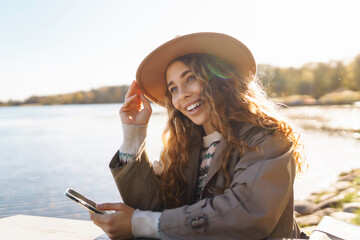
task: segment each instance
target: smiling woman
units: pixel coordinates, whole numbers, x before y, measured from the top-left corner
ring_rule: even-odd
[[[178,60],[170,64],[166,72],[168,87],[171,97],[172,103],[176,109],[183,113],[184,116],[188,117],[191,121],[197,125],[202,125],[207,135],[214,131],[208,121],[208,113],[202,104],[201,100],[203,85],[200,79],[196,78],[195,76],[187,65],[179,60]]]
[[[235,38],[219,33],[196,33],[175,38],[159,47],[147,56],[140,65],[137,72],[137,80],[130,87],[120,113],[124,135],[123,144],[110,162],[110,167],[124,203],[109,203],[96,206],[101,210],[117,210],[114,214],[103,215],[90,213],[91,219],[112,238],[147,237],[167,239],[263,239],[268,237],[287,238],[298,238],[303,236],[293,216],[293,185],[296,172],[300,172],[304,161],[298,136],[288,123],[279,118],[274,106],[269,102],[256,82],[256,66],[254,58],[248,48]],[[164,147],[159,162],[150,163],[145,150],[145,140],[147,127],[152,111],[148,98],[167,109],[168,119],[163,136]]]

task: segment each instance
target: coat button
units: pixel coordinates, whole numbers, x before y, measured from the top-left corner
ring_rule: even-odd
[[[194,229],[197,229],[205,227],[208,225],[208,220],[206,216],[207,215],[204,215],[196,218],[192,218],[190,222],[190,226]]]

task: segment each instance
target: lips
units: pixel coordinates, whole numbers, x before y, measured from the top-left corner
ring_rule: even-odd
[[[193,111],[197,108],[202,104],[201,101],[197,101],[197,102],[190,104],[189,106],[185,108],[187,110],[185,111],[192,112]]]

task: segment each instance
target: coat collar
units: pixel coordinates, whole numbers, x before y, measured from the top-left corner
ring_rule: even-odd
[[[187,166],[188,168],[185,174],[185,176],[188,181],[188,198],[189,204],[194,203],[195,199],[195,194],[198,182],[198,172],[200,163],[200,154],[202,146],[202,138],[200,137],[194,136],[191,141],[191,146],[189,150],[189,160]],[[204,189],[210,181],[216,174],[221,168],[223,160],[221,156],[222,151],[227,144],[226,138],[221,137],[220,141],[216,148],[215,154],[213,159],[211,162],[208,173],[206,179]],[[238,127],[239,135],[241,137],[250,129],[254,127],[254,126],[248,123],[240,123]]]
[[[222,136],[218,145],[217,145],[214,157],[211,162],[209,169],[204,186],[204,190],[210,181],[222,167],[223,159],[221,155],[223,150],[227,144],[227,140],[223,137]],[[254,127],[254,126],[248,123],[239,123],[238,130],[240,139],[248,130],[249,130]]]

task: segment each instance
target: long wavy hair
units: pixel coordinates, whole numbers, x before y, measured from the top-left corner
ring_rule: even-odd
[[[208,111],[209,121],[212,127],[220,133],[226,139],[227,144],[223,151],[221,156],[223,160],[221,171],[225,175],[226,183],[224,189],[217,190],[221,192],[228,188],[231,182],[228,166],[231,158],[235,150],[239,151],[240,156],[249,149],[245,142],[239,137],[235,127],[240,124],[246,122],[263,128],[277,135],[280,134],[293,143],[293,159],[297,167],[297,173],[301,172],[305,161],[299,136],[287,122],[282,120],[277,112],[276,107],[267,97],[263,91],[255,76],[249,77],[238,72],[235,67],[219,58],[211,55],[195,53],[183,56],[172,61],[180,61],[188,66],[197,79],[201,81],[203,86],[201,99],[202,103]],[[186,204],[187,198],[187,180],[183,173],[188,161],[191,138],[200,137],[205,133],[201,126],[196,125],[173,106],[171,99],[171,95],[168,91],[167,96],[166,106],[168,114],[168,121],[162,136],[164,147],[160,157],[163,168],[160,178],[161,180],[161,197],[166,208],[173,208]]]

